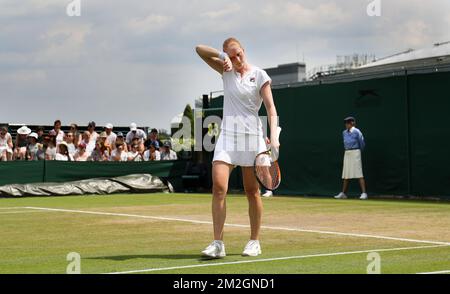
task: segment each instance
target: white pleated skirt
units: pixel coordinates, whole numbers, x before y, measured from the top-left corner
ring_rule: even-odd
[[[344,156],[343,166],[342,179],[356,179],[363,178],[362,163],[361,154],[361,150],[357,149],[359,150],[346,150]]]
[[[259,153],[267,151],[268,148],[262,135],[241,134],[222,131],[215,146],[213,162],[219,161],[227,163],[231,165],[245,167],[250,167],[254,165],[255,158]]]

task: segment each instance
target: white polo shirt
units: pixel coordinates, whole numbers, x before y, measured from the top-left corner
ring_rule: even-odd
[[[260,93],[261,89],[266,83],[271,82],[271,79],[265,71],[255,66],[251,66],[251,69],[241,78],[241,74],[233,70],[229,72],[224,72],[222,76],[224,88],[224,102],[222,126],[222,130],[228,133],[233,133],[248,134],[262,136],[262,124],[258,114],[263,101]]]
[[[128,132],[126,136],[126,142],[127,144],[131,144],[133,139],[135,138],[139,138],[140,142],[143,143],[147,138],[147,136],[145,132],[141,129],[137,129],[136,133],[134,133],[131,131]]]

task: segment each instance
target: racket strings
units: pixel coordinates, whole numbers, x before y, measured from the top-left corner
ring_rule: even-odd
[[[278,187],[281,182],[281,178],[280,169],[277,161],[273,161],[270,154],[265,153],[257,156],[255,163],[255,173],[258,180],[263,187],[269,190],[274,190]]]

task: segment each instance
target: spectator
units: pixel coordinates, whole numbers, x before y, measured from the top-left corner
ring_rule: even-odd
[[[107,136],[106,140],[106,144],[110,146],[111,150],[112,149],[116,142],[117,136],[113,131],[113,126],[111,123],[107,123],[105,127],[105,131]]]
[[[62,141],[58,146],[58,152],[56,155],[55,160],[60,161],[73,161],[73,159],[69,153],[67,143],[64,141]]]
[[[56,120],[54,123],[54,127],[50,132],[49,134],[53,136],[56,136],[56,145],[60,144],[64,139],[64,133],[61,129],[61,122],[60,120]]]
[[[40,143],[38,143],[38,150],[36,154],[38,160],[45,160],[46,158],[46,150],[48,145],[49,137],[50,136],[43,136],[43,140],[42,144]]]
[[[163,146],[162,148],[161,155],[161,160],[177,160],[177,155],[171,148],[171,143],[168,141],[166,141]]]
[[[99,139],[96,141],[99,141],[101,143],[102,149],[106,150],[108,153],[109,154],[111,154],[112,149],[110,144],[109,144],[107,140],[108,140],[108,136],[106,132],[102,132],[99,136]],[[109,159],[109,155],[108,156]]]
[[[128,156],[128,161],[142,161],[142,156],[138,149],[139,149],[139,145],[137,144],[132,144],[131,146],[131,150],[132,151],[128,152],[127,158]]]
[[[0,161],[10,161],[12,160],[13,150],[13,146],[12,137],[7,128],[7,127],[2,126],[0,130]]]
[[[38,160],[38,155],[39,145],[37,142],[38,138],[38,134],[34,132],[33,132],[28,135],[27,155],[27,160],[36,161]]]
[[[76,147],[81,142],[82,136],[78,129],[78,125],[74,123],[72,123],[70,127],[70,132],[72,132],[74,136],[74,140],[73,143]]]
[[[158,130],[154,128],[149,132],[149,134],[148,138],[144,143],[144,145],[146,149],[149,149],[151,144],[154,143],[155,146],[158,150],[162,145],[158,138]]]
[[[152,142],[149,147],[148,150],[145,151],[143,157],[144,161],[157,161],[161,160],[161,155],[158,147],[157,142]]]
[[[139,143],[139,147],[138,151],[140,152],[144,152],[144,142],[147,138],[147,137],[144,131],[140,129],[138,129],[136,123],[132,123],[130,126],[130,130],[127,135],[126,138],[126,142],[128,146],[129,150],[130,149],[133,139],[138,138],[139,140],[138,145]]]
[[[111,154],[110,161],[128,161],[128,156],[127,152],[124,151],[124,144],[121,144],[116,142],[116,147],[112,152]]]
[[[106,137],[100,137],[96,144],[96,146],[91,155],[90,158],[91,161],[108,161],[111,153],[110,150],[105,144]]]
[[[92,121],[88,123],[88,127],[87,128],[90,135],[90,142],[92,145],[94,149],[95,147],[95,145],[99,135],[95,130],[96,124],[94,121]]]
[[[43,144],[44,139],[44,135],[45,129],[43,126],[39,126],[38,128],[37,126],[36,132],[38,136],[37,143],[42,144]]]
[[[124,151],[127,152],[128,152],[128,147],[125,141],[124,136],[122,132],[120,132],[117,134],[116,143],[117,144],[113,145],[113,149],[115,149],[117,145],[123,145]]]
[[[55,160],[57,152],[56,143],[56,136],[50,135],[49,134],[48,138],[45,151],[45,160]]]
[[[64,140],[67,144],[68,151],[71,156],[75,156],[74,155],[76,151],[76,146],[74,142],[75,140],[75,136],[73,132],[71,131],[69,131],[66,135]]]
[[[32,132],[31,131],[28,127],[24,126],[23,126],[17,130],[17,134],[15,142],[15,146],[13,154],[13,158],[19,160],[25,160],[26,158],[28,141],[27,140],[28,135]]]
[[[74,156],[73,155],[74,161],[80,162],[83,162],[88,161],[90,155],[87,151],[87,145],[86,143],[82,141],[78,146],[78,148]]]
[[[91,134],[89,131],[85,131],[84,133],[83,131],[81,143],[79,145],[82,143],[86,144],[85,145],[86,151],[88,153],[88,157],[91,154],[95,147],[95,145],[96,141],[93,141],[91,138]]]

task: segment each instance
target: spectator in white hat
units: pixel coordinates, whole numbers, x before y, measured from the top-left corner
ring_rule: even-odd
[[[105,127],[105,131],[107,136],[106,139],[106,145],[110,146],[112,149],[116,142],[117,136],[113,131],[113,126],[111,123],[107,123]]]
[[[15,142],[15,146],[13,156],[14,159],[21,160],[25,160],[26,158],[28,141],[27,140],[28,135],[31,133],[31,128],[30,130],[27,126],[23,126],[17,130],[17,134]]]
[[[139,143],[139,147],[138,151],[141,153],[145,151],[144,142],[147,138],[146,134],[142,129],[138,129],[136,123],[131,123],[130,127],[130,131],[128,133],[126,137],[126,142],[128,146],[128,149],[131,150],[131,146],[132,142],[135,138],[139,139],[138,145]]]
[[[12,160],[13,150],[13,146],[12,137],[10,133],[8,131],[7,127],[1,127],[0,132],[0,161],[10,161]]]
[[[27,155],[27,159],[32,161],[36,161],[38,160],[38,156],[39,146],[37,142],[38,138],[38,134],[34,132],[33,132],[28,135]]]

